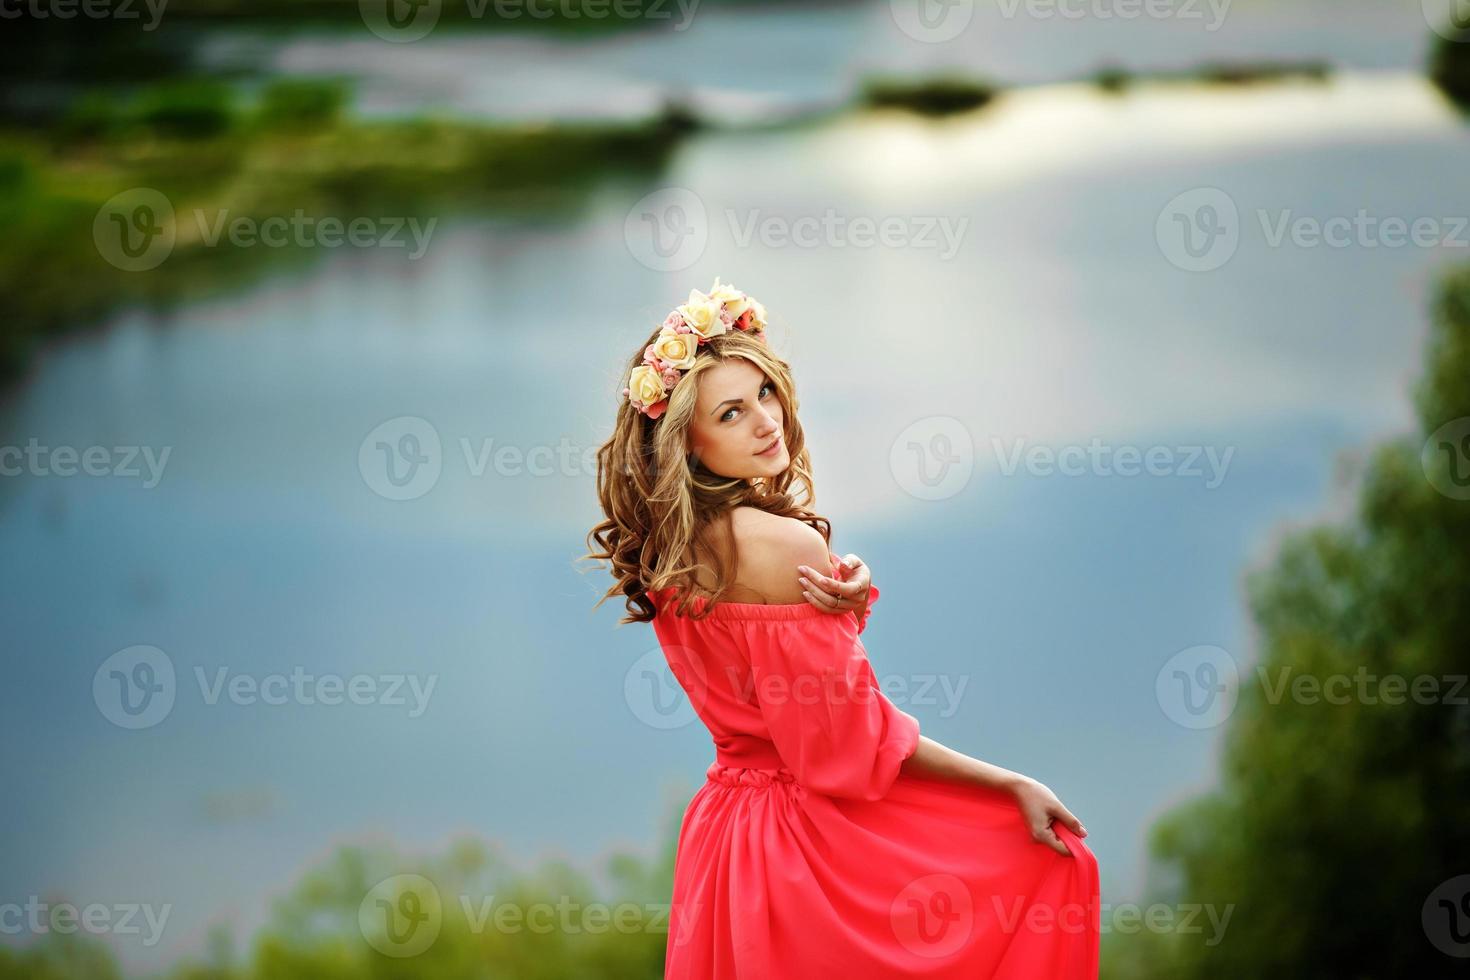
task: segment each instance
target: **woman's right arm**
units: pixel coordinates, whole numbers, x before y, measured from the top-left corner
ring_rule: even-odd
[[[904,773],[996,789],[1009,794],[1016,799],[1034,839],[1066,855],[1071,853],[1050,827],[1053,819],[1060,820],[1081,838],[1086,836],[1085,829],[1077,818],[1065,808],[1050,789],[1034,779],[965,755],[921,734],[917,750],[903,761],[901,769]]]

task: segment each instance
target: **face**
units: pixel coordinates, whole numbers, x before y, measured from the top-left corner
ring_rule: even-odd
[[[713,472],[731,478],[775,477],[786,469],[790,462],[783,435],[784,412],[774,385],[759,368],[741,358],[730,358],[699,376],[695,415],[690,427],[691,451]]]

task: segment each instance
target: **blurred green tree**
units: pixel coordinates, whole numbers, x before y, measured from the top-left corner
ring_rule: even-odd
[[[1239,699],[1225,732],[1221,787],[1172,811],[1154,827],[1151,843],[1156,880],[1150,897],[1171,904],[1205,903],[1234,908],[1224,939],[1211,947],[1199,934],[1158,932],[1108,938],[1107,976],[1153,978],[1428,978],[1464,974],[1465,963],[1441,950],[1470,934],[1470,896],[1450,896],[1449,906],[1430,899],[1440,885],[1470,871],[1470,711],[1464,679],[1470,667],[1470,484],[1470,271],[1469,267],[1446,276],[1434,300],[1426,373],[1414,394],[1421,431],[1377,448],[1364,468],[1355,517],[1342,525],[1313,527],[1287,537],[1270,567],[1247,576],[1249,599],[1258,634],[1258,663],[1242,668]],[[1334,675],[1349,681],[1316,689]]]

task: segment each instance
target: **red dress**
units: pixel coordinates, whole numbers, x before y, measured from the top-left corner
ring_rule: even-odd
[[[909,977],[1014,980],[1097,980],[1100,928],[1098,867],[1092,851],[1059,821],[1052,827],[1072,854],[1067,857],[1032,839],[1014,800],[1005,793],[899,772],[901,764],[918,747],[919,723],[882,694],[859,636],[866,624],[803,604],[719,603],[703,622],[676,615],[673,588],[649,593],[658,611],[652,622],[667,661],[714,741],[715,759],[684,814],[678,838],[665,968],[665,980],[798,980]]]

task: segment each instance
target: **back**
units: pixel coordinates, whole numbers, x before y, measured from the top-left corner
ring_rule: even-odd
[[[818,793],[866,799],[879,799],[897,773],[899,764],[917,745],[918,721],[897,708],[882,693],[859,636],[862,627],[851,614],[829,614],[804,601],[788,603],[718,602],[704,619],[678,615],[674,587],[648,593],[659,611],[652,622],[669,668],[712,737],[718,769],[780,770]],[[833,569],[839,559],[827,552],[815,567]],[[869,607],[876,603],[880,590],[870,585]],[[694,610],[703,610],[707,600],[697,597]]]

